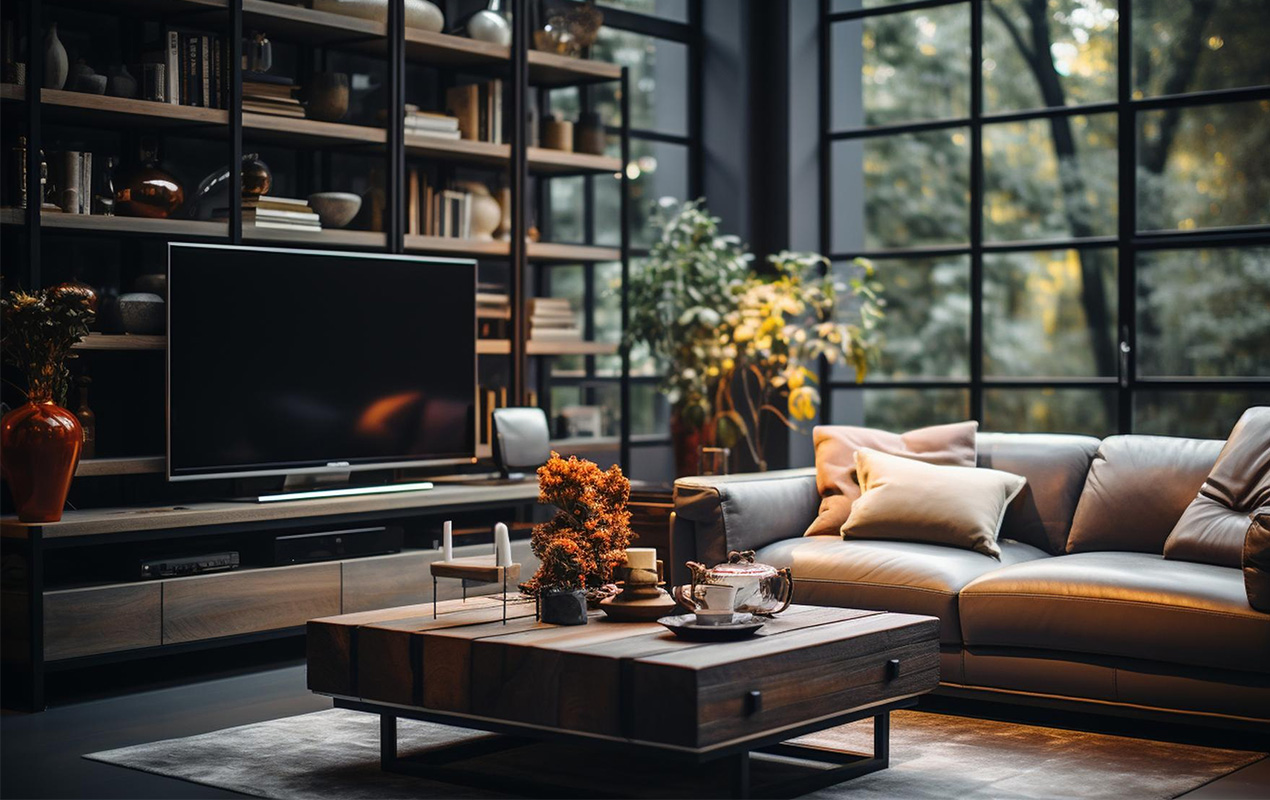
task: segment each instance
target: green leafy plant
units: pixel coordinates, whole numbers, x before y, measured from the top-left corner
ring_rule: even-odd
[[[65,361],[75,357],[70,348],[88,334],[88,327],[94,318],[92,294],[76,284],[62,284],[48,289],[34,292],[12,291],[0,301],[3,325],[3,336],[0,340],[5,362],[23,371],[27,380],[27,399],[34,403],[51,401],[65,405],[70,374]]]
[[[654,222],[662,231],[642,268],[632,273],[629,290],[631,314],[626,334],[627,345],[645,344],[654,356],[668,365],[662,385],[670,400],[673,415],[690,429],[700,429],[712,419],[714,388],[721,371],[714,356],[717,331],[724,315],[734,307],[734,284],[748,275],[752,258],[737,237],[724,234],[719,227],[720,219],[709,214],[702,200],[681,203],[665,197],[655,207]]]

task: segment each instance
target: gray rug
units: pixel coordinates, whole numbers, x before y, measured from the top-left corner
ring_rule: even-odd
[[[891,768],[811,795],[817,798],[1055,798],[1172,798],[1261,758],[1265,755],[910,711],[892,714]],[[378,767],[378,720],[374,715],[344,710],[330,710],[188,737],[95,753],[86,758],[267,798],[368,799],[395,798],[498,797],[492,793],[381,772]],[[543,743],[471,759],[469,766],[479,772],[544,777],[563,783],[566,772],[573,787],[616,785],[627,775],[664,797],[696,797],[720,792],[719,782],[711,776],[664,761],[639,764],[604,751]],[[398,743],[402,756],[486,734],[434,724],[402,720]],[[801,741],[863,752],[871,749],[871,722],[865,721],[808,736]],[[755,761],[753,780],[758,787],[790,767]]]

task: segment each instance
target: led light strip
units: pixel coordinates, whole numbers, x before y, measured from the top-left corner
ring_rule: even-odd
[[[262,503],[369,495],[384,494],[429,490],[434,488],[434,483],[426,482],[418,482],[377,486],[350,487],[346,488],[305,491],[257,496],[257,502]]]

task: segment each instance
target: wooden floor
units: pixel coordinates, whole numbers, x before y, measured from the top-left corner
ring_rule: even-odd
[[[269,646],[226,656],[217,663],[218,671],[193,679],[180,677],[195,668],[179,661],[158,669],[124,668],[113,675],[117,680],[104,688],[82,682],[61,687],[74,693],[75,697],[34,716],[6,712],[0,719],[0,798],[188,798],[239,797],[234,793],[83,759],[83,753],[208,732],[229,727],[330,708],[330,701],[307,692],[300,648],[296,642],[278,642]],[[1185,795],[1188,800],[1270,798],[1270,759],[1266,759]],[[957,714],[974,708],[958,704]],[[1024,721],[1045,724],[1030,717]],[[95,676],[110,681],[112,676]]]

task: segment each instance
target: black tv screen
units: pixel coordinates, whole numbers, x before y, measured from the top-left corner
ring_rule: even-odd
[[[172,480],[254,474],[279,474],[379,468],[412,464],[471,462],[475,455],[474,414],[476,375],[475,262],[370,254],[202,245],[172,244],[169,249],[168,302],[168,477]]]

